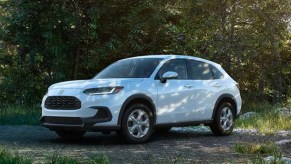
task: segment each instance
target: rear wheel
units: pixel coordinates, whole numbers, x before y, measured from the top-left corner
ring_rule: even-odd
[[[232,133],[234,126],[235,121],[234,112],[234,108],[231,103],[225,102],[221,104],[215,114],[213,122],[210,126],[211,131],[216,135],[229,135]]]
[[[83,131],[72,130],[58,129],[60,130],[55,130],[56,133],[61,137],[65,139],[74,140],[82,138],[82,136],[87,132]]]
[[[125,141],[129,142],[130,143],[142,143],[147,141],[151,138],[153,130],[153,115],[150,109],[146,105],[142,104],[133,104],[127,108],[123,116],[122,123],[122,127],[121,131],[123,136],[124,136]]]

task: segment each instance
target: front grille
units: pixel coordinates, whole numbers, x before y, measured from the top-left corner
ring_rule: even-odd
[[[60,110],[72,110],[79,109],[81,108],[81,104],[80,100],[75,97],[71,96],[49,96],[45,101],[45,108],[49,109]]]

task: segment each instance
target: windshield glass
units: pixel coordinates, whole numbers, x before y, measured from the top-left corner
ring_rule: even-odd
[[[97,75],[93,78],[95,79],[114,78],[149,78],[155,69],[163,59],[159,58],[133,58],[131,59],[127,59],[118,61],[112,64],[103,70]]]

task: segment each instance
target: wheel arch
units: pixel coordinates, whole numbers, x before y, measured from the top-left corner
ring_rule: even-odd
[[[231,103],[231,104],[234,108],[235,116],[237,116],[237,104],[235,98],[230,94],[224,94],[220,96],[217,100],[214,106],[214,107],[212,115],[212,117],[210,118],[214,119],[215,114],[217,111],[219,107],[222,103],[227,102]]]
[[[127,107],[131,105],[132,104],[137,103],[141,103],[149,107],[153,114],[154,121],[154,125],[156,121],[156,110],[155,105],[153,101],[149,96],[142,94],[136,94],[134,95],[133,95],[127,98],[123,104],[120,110],[120,112],[118,118],[117,125],[121,125],[123,115]]]

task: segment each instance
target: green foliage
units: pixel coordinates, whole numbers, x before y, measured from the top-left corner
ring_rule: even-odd
[[[97,155],[99,156],[94,156],[90,162],[90,163],[95,164],[108,164],[109,162],[109,160],[107,156],[103,155]]]
[[[39,125],[39,119],[41,116],[41,110],[40,105],[29,106],[25,106],[7,105],[3,105],[5,106],[0,106],[0,125]]]
[[[39,0],[25,1],[12,0],[8,1],[0,1],[0,103],[31,104],[40,103],[42,97],[45,93],[48,86],[59,81],[90,78],[107,65],[118,59],[139,55],[171,53],[176,54],[187,54],[207,58],[219,63],[240,83],[243,99],[250,101],[268,101],[274,104],[286,100],[291,84],[290,70],[291,52],[291,35],[288,23],[290,24],[291,4],[290,0],[276,0],[256,1],[234,0],[213,1],[189,0],[178,1],[166,0],[149,0],[141,1],[123,0],[119,1],[113,0],[101,0],[81,1],[77,0],[55,1],[45,1]]]
[[[32,163],[31,159],[30,159],[23,157],[19,156],[18,154],[14,155],[9,152],[8,151],[4,149],[0,149],[0,163],[7,164],[30,164]]]
[[[83,163],[94,164],[108,164],[109,162],[108,157],[104,155],[97,155],[88,160],[84,161],[81,161],[71,157],[64,156],[60,156],[59,152],[55,152],[51,158],[50,156],[46,162],[48,164],[79,164]]]
[[[1,2],[1,8],[3,12],[0,18],[4,20],[2,23],[4,25],[1,32],[1,46],[5,47],[0,53],[0,59],[6,59],[0,61],[0,78],[3,78],[0,82],[0,101],[5,102],[23,104],[39,103],[42,96],[46,92],[46,88],[53,83],[66,80],[90,78],[107,65],[118,59],[136,55],[142,55],[156,53],[163,53],[163,49],[171,45],[171,38],[168,32],[167,26],[174,15],[164,9],[168,5],[162,1],[113,1],[77,1],[73,0],[65,1],[42,1],[38,0],[28,1],[12,1]]]
[[[248,107],[248,111],[252,111],[257,113],[253,116],[248,118],[241,118],[236,121],[236,127],[246,128],[253,129],[257,129],[259,132],[267,134],[271,134],[277,131],[282,130],[290,130],[291,128],[291,115],[285,115],[276,110],[278,107],[271,106],[271,105],[267,103],[262,103],[264,104],[260,104],[250,105]],[[288,104],[285,106],[290,107],[289,105]],[[286,108],[289,109],[291,108]]]
[[[271,144],[236,144],[234,148],[236,152],[243,154],[279,154],[279,150],[275,145],[270,143]]]
[[[278,164],[282,164],[286,163],[281,159],[282,156],[280,148],[275,146],[273,143],[268,143],[266,144],[237,144],[234,146],[234,150],[239,153],[244,154],[251,155],[255,155],[255,157],[249,161],[249,159],[247,163],[252,162],[250,163],[257,164],[263,164],[267,163]],[[270,156],[274,157],[274,160],[271,160],[267,161],[263,158],[265,158],[265,156]]]
[[[69,157],[65,157],[55,156],[54,157],[45,163],[50,164],[79,164],[81,163],[77,160]]]
[[[97,155],[92,158],[85,161],[81,161],[71,157],[64,156],[60,156],[59,153],[54,153],[54,155],[46,160],[44,163],[47,164],[82,164],[80,163],[89,164],[108,164],[109,162],[108,158],[104,155]],[[7,164],[31,164],[36,161],[33,161],[32,159],[25,157],[21,156],[17,153],[18,154],[13,154],[7,150],[5,149],[0,149],[0,163]]]
[[[290,84],[290,58],[291,54],[290,43],[290,30],[288,30],[288,23],[290,23],[291,7],[291,1],[287,0],[263,1],[228,0],[222,1],[213,1],[187,0],[180,3],[186,8],[184,21],[182,25],[182,29],[188,36],[185,48],[192,48],[194,53],[198,55],[215,61],[219,63],[239,82],[243,95],[243,99],[249,101],[268,101],[274,104],[287,99],[287,89]]]

